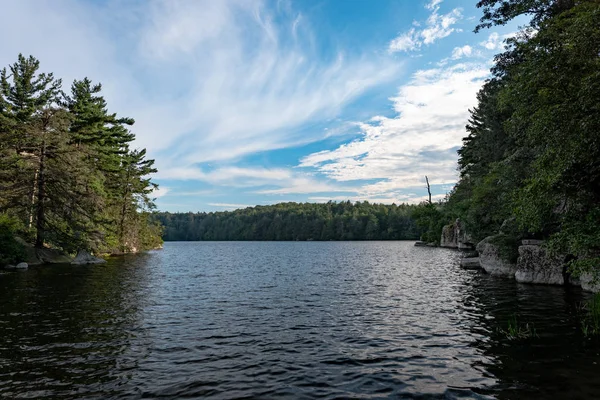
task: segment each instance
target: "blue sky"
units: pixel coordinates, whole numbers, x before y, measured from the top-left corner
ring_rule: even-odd
[[[293,201],[364,200],[387,203],[420,202],[426,194],[424,175],[429,176],[435,198],[443,198],[456,181],[456,152],[464,135],[469,109],[476,105],[475,95],[488,75],[493,55],[502,50],[502,40],[517,30],[518,22],[473,34],[481,13],[473,0],[325,0],[301,1],[203,0],[125,1],[22,0],[3,3],[3,22],[0,26],[0,65],[13,64],[19,52],[39,58],[44,71],[52,71],[69,86],[73,79],[87,77],[102,84],[111,111],[135,118],[136,147],[146,148],[160,170],[153,179],[161,186],[155,194],[158,209],[170,211],[226,210],[253,205]]]

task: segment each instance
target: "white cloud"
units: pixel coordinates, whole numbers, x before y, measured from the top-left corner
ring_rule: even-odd
[[[159,188],[152,191],[154,192],[151,193],[151,197],[156,198],[164,197],[165,196],[170,192],[170,188],[163,186],[159,186]]]
[[[451,58],[455,60],[465,57],[469,57],[473,54],[473,50],[471,46],[467,45],[465,45],[461,47],[455,47],[453,50]]]
[[[405,52],[417,50],[422,44],[421,39],[421,31],[417,31],[417,30],[413,28],[407,32],[402,34],[396,38],[391,41],[389,45],[389,52],[395,52],[403,51]]]
[[[217,207],[222,208],[226,210],[233,210],[246,208],[250,207],[254,207],[254,205],[242,204],[221,203],[208,203],[209,206]]]
[[[390,42],[387,50],[392,53],[397,52],[409,52],[418,50],[424,45],[429,45],[440,39],[444,38],[458,30],[452,26],[463,18],[460,8],[456,8],[446,14],[439,15],[439,11],[441,0],[433,0],[424,7],[432,11],[423,29],[418,29],[412,28],[408,31],[401,34]],[[421,26],[417,22],[416,26]]]
[[[480,43],[480,45],[484,47],[488,50],[495,50],[499,49],[502,43],[500,36],[497,32],[492,32],[489,36],[487,40]]]
[[[479,43],[483,47],[488,50],[493,50],[498,51],[504,49],[504,41],[509,38],[517,36],[518,32],[512,32],[507,34],[501,35],[496,32],[492,32],[488,37],[488,39]]]
[[[431,0],[425,7],[430,10],[434,10],[439,7],[439,4],[441,4],[443,0]]]
[[[185,180],[194,180],[207,182],[216,185],[236,187],[249,187],[262,185],[280,181],[286,181],[292,178],[292,174],[289,170],[278,168],[272,169],[256,167],[250,168],[243,168],[232,166],[221,167],[210,171],[205,171],[198,167],[190,166],[192,167],[183,167],[167,168],[159,171],[156,175],[158,179]]]
[[[159,179],[184,180],[194,180],[206,182],[212,185],[226,187],[243,188],[253,193],[267,195],[300,194],[334,192],[355,192],[355,188],[343,186],[336,182],[328,182],[316,179],[309,173],[280,168],[243,168],[228,166],[209,171],[204,171],[198,167],[165,169],[157,174]],[[171,189],[170,194],[175,195],[183,195],[206,194],[202,191],[198,192],[184,192],[180,193]]]
[[[427,22],[427,28],[422,30],[421,35],[423,39],[423,43],[428,45],[439,39],[445,38],[455,31],[457,30],[451,26],[458,22],[462,17],[460,9],[454,9],[450,12],[443,15],[438,15],[436,11],[431,15]]]
[[[459,64],[452,67],[417,71],[413,76],[411,82],[400,88],[398,96],[392,99],[397,118],[378,117],[370,123],[361,124],[363,136],[333,150],[314,153],[302,158],[300,166],[315,168],[330,179],[341,182],[366,181],[357,191],[360,198],[378,198],[401,199],[407,189],[424,187],[424,175],[428,176],[433,185],[447,185],[456,181],[456,150],[465,134],[464,128],[468,118],[468,109],[476,105],[476,94],[489,74],[488,69],[483,64]]]
[[[167,1],[157,3],[142,33],[141,51],[150,63],[177,70],[179,63],[186,63],[179,76],[189,82],[188,92],[178,103],[178,110],[169,110],[165,118],[180,121],[181,126],[171,135],[146,145],[169,150],[160,168],[203,162],[230,160],[252,153],[288,147],[322,138],[317,132],[301,132],[298,127],[307,122],[335,117],[343,107],[368,89],[393,77],[398,71],[398,66],[382,59],[362,58],[350,58],[342,53],[334,54],[330,61],[319,61],[316,51],[310,43],[312,33],[297,15],[280,18],[278,24],[261,2],[256,3],[229,1],[190,2],[182,3]],[[294,31],[293,40],[285,32]]]
[[[295,194],[307,194],[345,192],[356,192],[356,188],[347,186],[345,187],[335,183],[331,183],[320,181],[305,175],[298,175],[287,182],[279,188],[271,189],[267,189],[256,191],[259,194],[272,195]]]

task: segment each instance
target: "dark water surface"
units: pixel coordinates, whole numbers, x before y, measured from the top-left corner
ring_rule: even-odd
[[[581,336],[577,308],[586,295],[575,289],[526,285],[457,268],[459,253],[442,249],[415,248],[411,242],[190,242],[166,244],[163,251],[111,260],[106,266],[66,266],[42,267],[0,275],[0,398],[102,399],[109,398],[462,398],[600,398],[600,345]],[[537,337],[514,342],[500,332],[512,316],[535,327]]]

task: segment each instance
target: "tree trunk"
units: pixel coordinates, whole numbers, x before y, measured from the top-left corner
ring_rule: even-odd
[[[124,229],[126,212],[127,211],[126,202],[124,201],[121,212],[120,227],[119,241],[122,253],[125,253],[125,246],[124,233],[125,227]]]
[[[432,197],[430,187],[430,186],[427,175],[426,177],[425,175],[427,185],[428,197],[429,204],[432,204]]]
[[[125,188],[126,188],[123,196],[120,223],[119,222],[120,228],[119,243],[121,248],[121,252],[124,253],[126,248],[125,243],[125,223],[127,211],[127,204],[129,196],[129,181],[130,177],[129,175],[129,171],[127,171],[126,178]]]
[[[45,143],[42,141],[40,156],[39,172],[37,178],[37,205],[36,228],[37,231],[36,236],[35,247],[42,248],[44,243],[45,223],[45,200],[46,195],[45,190],[45,161],[46,152]]]
[[[34,216],[35,202],[35,198],[36,188],[38,184],[37,182],[38,178],[38,172],[40,172],[36,169],[33,182],[31,193],[30,203],[29,218],[28,225],[28,229],[31,229],[33,225]]]

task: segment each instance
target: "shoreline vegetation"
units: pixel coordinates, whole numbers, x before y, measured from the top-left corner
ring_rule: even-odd
[[[460,221],[462,241],[477,245],[482,267],[490,273],[512,277],[521,282],[557,284],[576,284],[580,279],[582,287],[595,291],[600,289],[600,138],[600,1],[544,0],[502,2],[497,0],[481,0],[476,6],[483,8],[483,17],[476,31],[496,25],[501,25],[520,15],[531,15],[530,23],[505,41],[505,52],[496,55],[490,77],[478,94],[476,107],[471,110],[463,145],[458,152],[459,181],[444,202],[426,204],[419,223],[427,228],[421,239],[426,243],[443,246]]]
[[[340,240],[417,240],[422,232],[413,217],[414,211],[420,206],[403,204],[399,205],[372,204],[365,201],[353,203],[349,201],[341,202],[331,202],[324,203],[280,203],[275,205],[250,207],[233,211],[202,213],[171,213],[165,212],[155,213],[154,217],[164,226],[164,241],[226,241],[230,240],[249,241],[317,241]]]
[[[100,261],[92,256],[134,252],[158,247],[162,244],[161,227],[149,218],[154,206],[150,196],[156,186],[147,175],[156,172],[154,161],[146,158],[146,151],[130,148],[135,137],[128,129],[135,121],[108,111],[106,102],[101,94],[101,85],[93,83],[87,78],[74,81],[68,94],[63,91],[62,81],[52,74],[39,71],[40,63],[35,57],[19,55],[17,62],[0,72],[0,265],[23,262],[38,263],[65,262],[77,254],[75,261]]]

